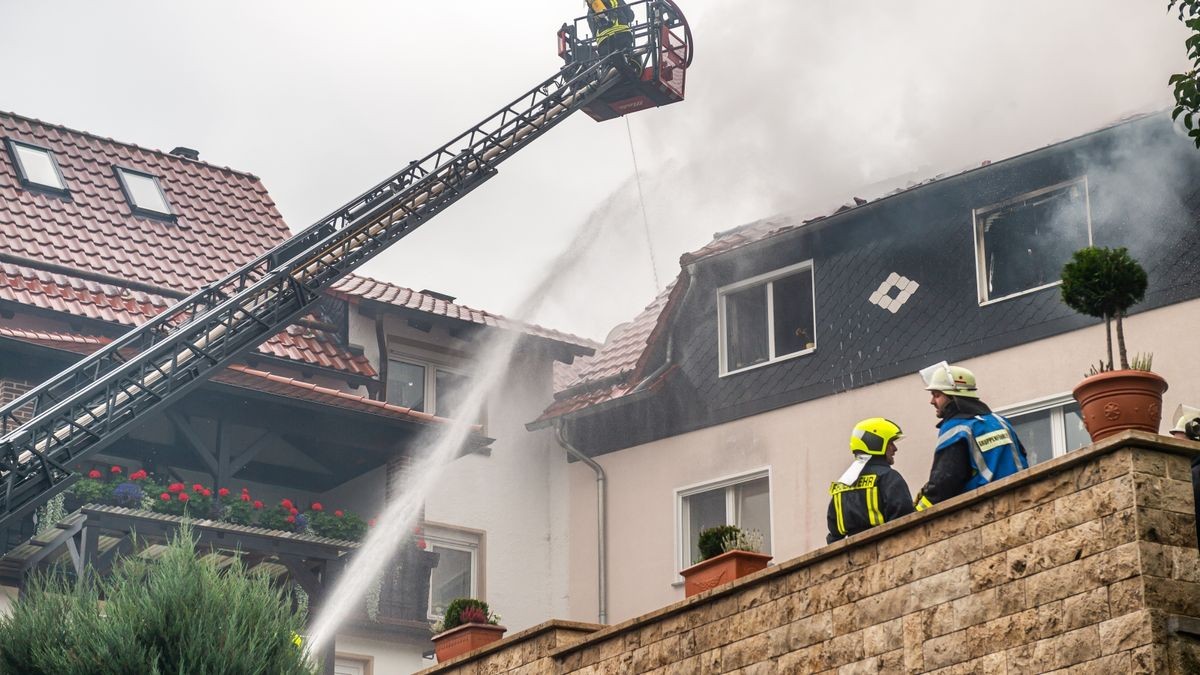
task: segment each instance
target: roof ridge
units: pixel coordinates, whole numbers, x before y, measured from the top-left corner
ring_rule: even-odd
[[[27,122],[109,143],[159,155],[181,161],[194,163],[249,178],[260,183],[262,178],[252,173],[198,159],[193,159],[161,150],[119,140],[92,132],[79,129],[0,109],[0,114]]]

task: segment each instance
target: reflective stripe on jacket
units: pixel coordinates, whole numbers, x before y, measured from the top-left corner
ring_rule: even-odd
[[[907,484],[899,473],[892,469],[883,458],[872,458],[863,469],[857,480],[851,485],[833,481],[830,488],[831,499],[827,514],[828,535],[827,542],[833,542],[913,512],[912,497]]]
[[[961,441],[965,441],[972,466],[973,474],[964,487],[964,491],[974,489],[993,481],[1013,474],[1020,470],[1028,467],[1028,462],[1015,432],[1008,421],[999,415],[991,413],[967,418],[956,417],[945,420],[940,424],[935,453],[940,452]]]
[[[586,0],[589,8],[588,22],[595,36],[597,45],[601,44],[613,35],[631,30],[629,24],[634,20],[633,11],[621,0]]]

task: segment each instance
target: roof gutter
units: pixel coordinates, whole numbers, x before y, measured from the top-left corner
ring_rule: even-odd
[[[598,598],[598,623],[607,625],[607,569],[606,546],[607,535],[606,512],[606,499],[607,477],[601,465],[572,446],[566,439],[562,419],[560,418],[554,421],[555,436],[558,443],[569,455],[584,463],[595,472],[597,487],[597,552]]]

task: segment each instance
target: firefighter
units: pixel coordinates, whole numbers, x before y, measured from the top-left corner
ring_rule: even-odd
[[[921,371],[927,390],[931,392],[931,402],[940,421],[938,425],[939,433],[929,480],[917,495],[916,508],[922,510],[937,503],[1029,467],[1026,452],[1010,422],[992,411],[979,397],[974,374],[967,369],[942,362]]]
[[[903,438],[900,427],[890,420],[878,417],[863,420],[854,426],[850,439],[850,448],[855,460],[839,479],[831,484],[830,491],[831,499],[827,515],[828,530],[827,543],[833,542],[903,516],[914,511],[912,496],[908,486],[901,474],[891,468],[897,450],[896,441]]]
[[[1200,441],[1200,409],[1184,405],[1180,405],[1174,413],[1175,425],[1170,431],[1171,435],[1182,440]],[[1200,454],[1194,454],[1191,461],[1191,473],[1193,485],[1194,505],[1197,517],[1196,524],[1198,545],[1200,542]]]
[[[600,57],[604,58],[614,52],[621,51],[626,53],[626,68],[633,74],[641,74],[641,65],[633,53],[634,41],[631,25],[635,19],[633,10],[627,6],[624,0],[585,0],[588,7],[588,23],[596,40],[596,44]]]

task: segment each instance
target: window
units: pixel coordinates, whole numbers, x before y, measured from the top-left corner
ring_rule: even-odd
[[[466,376],[433,364],[412,360],[390,359],[388,366],[388,379],[387,398],[389,403],[445,417],[454,417],[469,390],[470,378]]]
[[[763,552],[771,552],[771,520],[769,472],[766,468],[752,473],[728,478],[698,486],[680,489],[676,493],[678,520],[680,569],[689,566],[699,559],[698,538],[701,530],[720,525],[736,525],[742,528],[761,532],[763,536]]]
[[[479,533],[426,523],[424,535],[429,551],[439,554],[438,565],[430,572],[429,616],[431,620],[441,619],[449,603],[456,598],[481,596],[479,568],[481,537]]]
[[[123,168],[117,166],[116,171],[126,197],[135,213],[159,217],[173,215],[156,176]]]
[[[812,261],[808,261],[721,288],[718,292],[718,319],[720,335],[720,374],[724,375],[811,352],[815,347],[815,302]]]
[[[40,188],[56,192],[67,193],[65,182],[51,151],[47,149],[7,139],[6,143],[22,184],[28,187]]]
[[[368,655],[346,654],[348,653],[337,652],[335,656],[334,675],[373,675],[374,658]]]
[[[1083,422],[1078,404],[1067,394],[1016,406],[1000,412],[1011,422],[1026,450],[1031,466],[1092,443]]]
[[[1083,177],[1075,180],[1032,192],[999,204],[977,209],[973,212],[977,260],[977,279],[980,303],[990,302],[1049,287],[1060,283],[1059,274],[1074,251],[1092,244],[1087,178]]]

